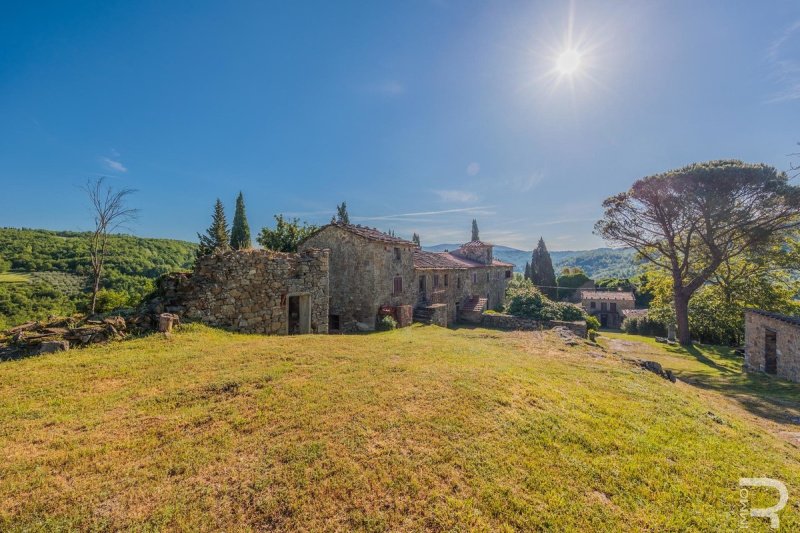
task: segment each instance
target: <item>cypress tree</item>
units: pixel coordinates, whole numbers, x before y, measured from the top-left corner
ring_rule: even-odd
[[[417,233],[413,233],[412,240],[413,243],[416,244],[419,248],[420,246],[421,248],[420,237]]]
[[[524,275],[524,279],[529,280],[531,279],[531,267],[530,262],[526,262],[525,266]]]
[[[472,236],[471,241],[479,241],[479,232],[477,222],[474,218],[472,224]]]
[[[205,235],[198,233],[199,245],[197,252],[198,257],[211,254],[217,251],[229,249],[230,237],[223,205],[220,199],[217,198],[211,225],[207,230]]]
[[[232,225],[230,244],[232,248],[236,250],[252,248],[252,245],[249,226],[246,215],[243,194],[240,192],[237,198],[235,213]]]
[[[555,298],[557,294],[556,282],[556,278],[550,255],[541,236],[538,244],[532,255],[530,268],[531,272],[531,279],[534,285],[540,288],[541,292],[551,298]]]
[[[337,205],[337,209],[336,222],[343,224],[350,224],[349,214],[347,210],[346,202],[343,201],[340,205]]]

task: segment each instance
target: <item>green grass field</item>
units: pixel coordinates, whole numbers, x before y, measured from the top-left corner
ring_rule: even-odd
[[[451,330],[420,326],[371,335],[276,337],[247,336],[192,326],[168,339],[157,336],[0,364],[0,480],[0,530],[127,530],[534,531],[721,531],[739,528],[739,477],[768,476],[787,484],[791,501],[780,514],[782,531],[800,529],[800,452],[775,421],[748,410],[724,387],[667,381],[621,360],[610,336],[603,335],[601,346],[568,346],[551,333],[507,333],[476,329]],[[709,362],[659,346],[618,338],[631,352],[646,350],[687,366],[681,372],[697,372]],[[766,507],[777,500],[771,492],[750,489],[750,506]],[[769,531],[766,519],[748,519],[750,531]],[[797,385],[790,385],[781,398],[795,397]],[[746,389],[741,394],[760,395],[764,386]]]
[[[16,273],[6,272],[4,273],[0,273],[0,283],[16,283],[29,282],[31,277],[27,274],[21,273]]]

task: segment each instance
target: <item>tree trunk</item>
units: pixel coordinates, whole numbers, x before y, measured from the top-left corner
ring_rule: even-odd
[[[689,327],[688,306],[689,298],[682,294],[676,292],[674,295],[674,301],[675,311],[678,333],[678,340],[681,345],[686,346],[691,345],[691,339]]]
[[[95,314],[97,295],[99,291],[100,278],[99,274],[94,274],[94,281],[92,294],[90,310],[92,315]]]

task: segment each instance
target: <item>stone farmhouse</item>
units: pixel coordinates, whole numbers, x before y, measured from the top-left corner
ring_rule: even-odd
[[[300,245],[300,250],[327,249],[330,254],[330,282],[329,331],[349,332],[374,330],[380,315],[393,315],[401,326],[409,325],[413,319],[444,326],[451,325],[460,319],[478,321],[482,312],[490,308],[498,308],[503,305],[506,286],[512,275],[513,265],[493,259],[493,245],[477,241],[469,242],[452,252],[425,252],[411,242],[364,226],[332,223],[317,230]]]
[[[632,291],[611,291],[583,290],[581,293],[581,305],[587,313],[598,318],[602,327],[617,328],[621,326],[624,316],[624,311],[634,309],[635,305],[635,297]]]
[[[795,317],[748,308],[745,312],[745,369],[753,371],[759,371],[774,375],[796,382],[800,382],[800,317]]]

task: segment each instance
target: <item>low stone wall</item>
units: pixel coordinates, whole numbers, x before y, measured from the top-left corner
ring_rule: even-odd
[[[448,308],[447,304],[439,303],[441,304],[433,304],[427,307],[432,310],[431,317],[431,324],[436,325],[442,327],[447,327],[448,323]]]
[[[581,321],[572,322],[568,321],[540,321],[532,319],[505,314],[489,313],[483,313],[481,321],[481,326],[494,329],[532,331],[550,329],[557,327],[564,327],[568,329],[578,336],[584,338],[587,336],[587,330],[585,322]]]
[[[306,333],[328,333],[329,280],[328,275],[328,250],[311,249],[300,253],[282,253],[263,250],[243,250],[214,254],[198,259],[193,274],[170,274],[159,281],[157,298],[147,304],[151,311],[157,313],[165,311],[177,314],[188,319],[240,332],[269,334]],[[290,321],[289,301],[293,297],[298,297],[296,312],[299,318]]]

